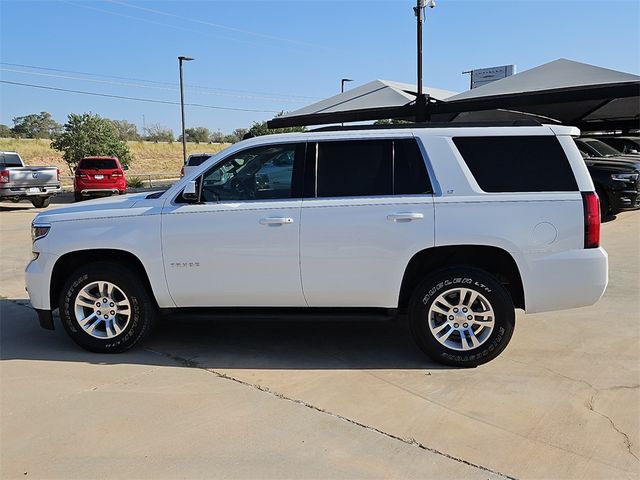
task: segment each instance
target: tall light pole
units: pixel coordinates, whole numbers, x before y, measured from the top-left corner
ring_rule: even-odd
[[[351,82],[354,80],[347,78],[342,78],[341,81],[341,93],[344,93],[344,86],[346,82]]]
[[[185,126],[184,98],[183,79],[183,67],[182,65],[184,61],[190,61],[194,60],[194,58],[183,56],[178,56],[179,64],[180,91],[181,101],[181,123],[182,135],[183,157],[183,164],[186,164],[186,149]]]
[[[354,80],[352,79],[346,78],[342,78],[341,81],[341,93],[344,93],[344,86],[346,82],[351,82]],[[344,122],[342,122],[341,125],[344,126]]]
[[[433,8],[436,6],[435,0],[417,0],[417,4],[414,8],[414,12],[417,20],[417,98],[419,110],[425,109],[425,112],[418,112],[419,117],[426,115],[426,102],[423,96],[423,76],[422,72],[423,66],[422,56],[423,44],[423,32],[424,10],[426,7]],[[418,120],[424,120],[422,117]]]

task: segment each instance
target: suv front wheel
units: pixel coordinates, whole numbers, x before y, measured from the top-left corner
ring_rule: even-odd
[[[505,349],[511,338],[514,329],[515,315],[513,303],[507,290],[491,275],[481,270],[473,268],[452,268],[437,272],[427,278],[417,287],[412,296],[409,308],[409,321],[412,334],[420,349],[438,363],[462,367],[474,367],[488,362],[496,357]]]
[[[82,267],[74,272],[68,279],[61,292],[60,304],[60,315],[64,328],[77,344],[90,351],[102,353],[122,352],[129,349],[141,341],[150,331],[156,315],[156,307],[148,290],[137,274],[124,266],[105,262],[95,262]]]

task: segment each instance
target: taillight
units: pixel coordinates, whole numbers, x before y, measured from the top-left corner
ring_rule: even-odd
[[[2,170],[4,171],[0,171],[0,183],[9,183],[10,179],[10,172],[7,170]]]
[[[57,181],[60,181],[60,170],[58,167],[57,172]]]
[[[598,248],[600,241],[600,213],[599,198],[595,192],[583,192],[582,195],[583,199],[584,217],[584,248]]]
[[[81,171],[76,171],[75,176],[79,178],[88,178],[87,174]]]
[[[121,177],[123,176],[123,172],[121,171],[115,171],[117,172],[113,172],[111,176],[114,177]]]
[[[184,165],[181,169],[180,177],[182,178],[183,177],[185,172],[184,171]]]

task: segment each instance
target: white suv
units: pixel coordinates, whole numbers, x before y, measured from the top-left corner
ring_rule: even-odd
[[[214,313],[368,316],[406,316],[418,346],[439,363],[470,367],[494,359],[508,344],[514,328],[514,308],[537,312],[592,305],[601,297],[607,285],[607,254],[599,245],[599,208],[592,181],[572,137],[580,134],[576,128],[543,125],[430,127],[417,126],[400,128],[360,127],[257,137],[236,144],[215,155],[167,191],[100,200],[41,213],[33,220],[34,258],[26,270],[28,291],[43,328],[53,328],[52,311],[59,308],[62,325],[77,344],[96,352],[118,352],[132,347],[148,333],[158,313],[196,307]]]

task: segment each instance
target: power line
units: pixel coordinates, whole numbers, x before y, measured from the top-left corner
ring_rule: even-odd
[[[62,75],[47,73],[26,71],[0,67],[0,71],[4,71],[21,74],[41,76],[90,82],[110,85],[161,90],[168,91],[178,91],[178,87],[169,87],[118,82],[88,78],[75,77],[66,75]],[[204,92],[195,90],[190,93],[203,95],[231,97],[243,99],[262,100],[266,100],[282,102],[300,102],[300,100],[296,100],[281,98],[257,96],[243,95],[230,93],[208,92]]]
[[[245,34],[261,38],[269,39],[298,45],[308,47],[318,48],[324,50],[331,50],[324,46],[298,40],[281,37],[238,28],[225,25],[187,17],[168,12],[130,4],[115,0],[102,0],[106,2],[124,6],[128,8],[140,10],[164,16],[171,17],[200,24],[233,32]]]
[[[67,70],[55,68],[4,62],[0,62],[0,65],[25,68],[48,71],[76,74],[90,76],[123,80],[153,84],[177,87],[177,83],[158,81],[129,77],[117,76],[100,73],[93,73],[74,70]],[[190,84],[184,84],[188,87],[205,90],[231,92],[245,93],[282,98],[286,98],[308,100],[319,100],[321,97],[317,97],[289,94],[285,94],[247,90],[205,86]]]
[[[167,101],[155,99],[151,99],[100,93],[66,89],[48,86],[9,81],[4,80],[0,80],[0,83],[49,90],[93,96],[112,98],[152,103],[172,105],[180,105],[180,102]],[[185,103],[185,106],[189,106],[221,110],[264,113],[279,113],[278,111],[270,110],[248,109],[218,106],[194,103]]]

